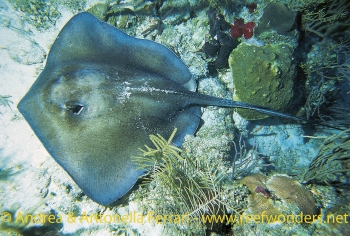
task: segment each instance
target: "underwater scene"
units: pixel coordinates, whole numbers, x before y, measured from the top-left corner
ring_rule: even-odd
[[[127,0],[0,0],[0,235],[56,236],[99,235],[350,235],[350,1],[346,0]]]

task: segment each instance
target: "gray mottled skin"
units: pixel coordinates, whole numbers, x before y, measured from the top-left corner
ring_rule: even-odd
[[[179,129],[174,141],[179,147],[185,135],[194,133],[199,123],[201,114],[199,106],[210,105],[229,107],[241,107],[290,118],[294,117],[241,103],[195,93],[196,84],[187,68],[177,56],[165,47],[152,41],[137,39],[129,36],[119,30],[100,21],[89,13],[82,13],[73,17],[62,30],[51,48],[45,68],[23,99],[19,102],[18,108],[50,154],[70,175],[88,197],[101,204],[107,205],[124,195],[135,183],[142,171],[136,169],[129,157],[139,155],[138,149],[149,142],[148,135],[158,133],[165,137],[169,136],[175,127]]]

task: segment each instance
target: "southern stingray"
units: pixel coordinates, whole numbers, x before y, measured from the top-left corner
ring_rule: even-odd
[[[63,28],[51,48],[44,70],[18,105],[18,108],[50,154],[68,173],[88,197],[97,202],[104,205],[110,204],[129,191],[143,171],[137,170],[129,157],[138,155],[138,149],[148,142],[150,134],[158,133],[165,137],[169,137],[176,126],[178,131],[173,143],[180,146],[185,135],[194,133],[200,121],[201,113],[200,106],[236,107],[250,109],[269,114],[295,119],[301,119],[288,115],[243,103],[196,93],[196,83],[185,64],[172,52],[165,47],[152,41],[134,38],[86,13],[80,13],[72,18]]]

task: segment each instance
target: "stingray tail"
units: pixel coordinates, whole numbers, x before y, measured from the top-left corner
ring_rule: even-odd
[[[250,105],[246,103],[227,99],[215,97],[213,96],[200,94],[196,93],[197,98],[195,103],[199,105],[215,106],[231,108],[239,108],[252,110],[273,116],[277,116],[296,120],[301,121],[307,121],[302,118],[297,117],[287,114],[276,111],[274,111],[264,107],[254,106],[256,105]]]
[[[238,108],[247,109],[259,112],[265,114],[273,116],[277,116],[290,119],[296,120],[302,122],[308,122],[305,119],[291,115],[276,111],[268,109],[268,108],[250,105],[245,103],[231,100],[226,100],[225,98],[225,103],[227,103],[222,106],[234,108]]]
[[[201,105],[207,105],[223,107],[234,108],[238,108],[247,109],[273,116],[277,116],[289,119],[291,119],[295,120],[304,124],[311,124],[318,125],[338,130],[346,130],[341,128],[313,121],[307,120],[306,119],[287,114],[280,112],[271,110],[267,108],[253,105],[250,105],[246,103],[227,99],[220,98],[212,96],[206,95],[201,94],[201,102],[198,103]]]

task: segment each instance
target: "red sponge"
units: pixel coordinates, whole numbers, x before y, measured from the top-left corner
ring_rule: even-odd
[[[230,32],[232,37],[235,38],[242,37],[240,36],[244,35],[244,38],[247,39],[251,38],[253,35],[253,30],[255,26],[255,23],[253,22],[249,22],[245,24],[244,25],[244,20],[240,18],[238,19],[236,18],[234,22],[234,25],[231,25],[231,27]]]

